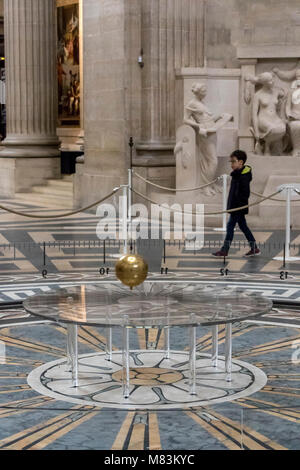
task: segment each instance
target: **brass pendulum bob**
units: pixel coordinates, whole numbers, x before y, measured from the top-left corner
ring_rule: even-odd
[[[135,287],[143,283],[147,277],[148,271],[148,265],[146,261],[140,256],[135,254],[129,254],[121,257],[117,262],[115,266],[115,270],[117,278],[125,285],[131,288],[131,290]]]

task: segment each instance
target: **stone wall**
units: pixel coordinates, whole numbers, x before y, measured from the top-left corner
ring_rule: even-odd
[[[0,34],[3,35],[4,33],[4,27],[3,23],[4,17],[4,0],[0,0]]]
[[[237,58],[237,47],[245,45],[251,46],[258,45],[300,45],[300,4],[298,0],[208,0],[206,4],[206,31],[205,35],[207,62],[208,66],[213,67],[222,67],[231,68],[240,67]]]
[[[300,46],[300,4],[298,0],[83,0],[84,61],[85,147],[85,165],[78,166],[75,182],[75,199],[77,205],[94,200],[96,196],[106,194],[112,187],[126,182],[129,163],[128,138],[133,135],[136,145],[135,165],[149,164],[153,166],[174,165],[173,151],[175,142],[176,122],[176,105],[178,98],[175,87],[176,70],[184,68],[219,68],[236,69],[242,66],[237,57],[240,46],[289,45]],[[169,169],[157,170],[157,176],[166,179]],[[144,67],[140,68],[137,61],[142,48]],[[87,197],[86,187],[90,192]]]

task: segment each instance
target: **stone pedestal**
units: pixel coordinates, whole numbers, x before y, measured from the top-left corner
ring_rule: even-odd
[[[41,184],[45,178],[57,177],[59,165],[58,139],[56,135],[57,88],[56,71],[56,19],[55,0],[5,0],[4,4],[6,48],[6,77],[7,137],[4,141],[0,156],[1,161],[0,192],[2,196],[13,197],[16,191],[29,191],[33,184]]]

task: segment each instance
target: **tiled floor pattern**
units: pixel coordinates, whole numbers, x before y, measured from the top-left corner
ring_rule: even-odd
[[[299,391],[300,378],[299,365],[295,365],[295,344],[300,344],[299,326],[258,324],[246,322],[234,328],[234,358],[249,362],[263,370],[268,376],[267,386],[249,397],[218,405],[192,408],[188,410],[142,411],[112,410],[84,405],[77,405],[49,398],[32,390],[27,383],[26,376],[34,368],[65,355],[65,330],[61,327],[37,322],[29,325],[19,324],[0,328],[0,344],[2,348],[0,358],[0,448],[5,449],[185,449],[299,449],[300,398]],[[89,328],[80,328],[79,337],[80,353],[102,352],[105,345],[105,333],[101,329]],[[145,329],[138,333],[132,332],[131,341],[132,347],[144,347],[151,338],[151,347],[159,347],[163,339],[163,332],[151,329],[145,336]],[[210,330],[198,330],[198,352],[209,352],[211,347]],[[171,339],[171,348],[176,344],[176,349],[186,349],[187,339],[180,329],[174,329]],[[222,349],[224,341],[224,329],[220,328],[219,342]],[[114,346],[118,346],[121,338],[117,335],[114,339]]]
[[[247,322],[234,326],[234,357],[250,363],[262,369],[268,376],[267,385],[254,395],[225,404],[175,411],[137,411],[98,409],[91,406],[75,405],[37,394],[28,386],[26,378],[33,368],[65,356],[65,332],[63,328],[28,317],[19,305],[0,311],[0,445],[1,449],[175,449],[299,449],[300,394],[299,355],[299,311],[279,307],[266,317],[255,322]],[[60,286],[113,279],[112,271],[106,279],[100,278],[99,269],[103,264],[103,252],[96,247],[90,247],[68,246],[60,249],[46,248],[46,260],[47,276],[43,278],[43,246],[30,251],[25,243],[77,241],[91,240],[97,244],[96,228],[98,221],[92,214],[81,214],[67,219],[43,221],[22,218],[0,211],[0,244],[11,245],[10,249],[0,250],[0,302],[20,302],[29,295]],[[199,252],[187,251],[183,246],[168,244],[164,247],[160,241],[155,247],[144,244],[141,248],[144,255],[154,260],[150,270],[154,279],[166,276],[175,280],[190,279],[225,283],[235,281],[237,285],[253,289],[284,300],[299,299],[300,263],[287,264],[288,277],[281,279],[282,263],[271,259],[283,251],[284,231],[262,231],[255,234],[262,247],[262,257],[245,260],[242,255],[248,249],[242,245],[233,247],[228,260],[213,259],[210,254],[218,245],[221,235],[208,229],[204,240],[212,245]],[[105,332],[94,328],[80,328],[80,350],[82,354],[103,351],[105,346]],[[162,331],[151,329],[132,333],[131,345],[137,348],[161,348],[164,340]],[[198,352],[209,353],[211,346],[210,330],[200,329],[198,333]],[[171,337],[171,347],[184,350],[187,346],[187,337],[178,328]],[[11,207],[46,214],[44,209],[10,201]],[[118,247],[112,247],[105,264],[112,268],[115,260],[111,255],[119,253]],[[219,335],[221,354],[224,341],[224,329],[220,328]],[[292,243],[299,244],[299,232],[292,232]],[[114,346],[119,348],[121,338],[117,334],[114,338]],[[169,267],[168,274],[161,274],[160,267]],[[236,233],[236,241],[242,241],[242,234]],[[13,242],[21,243],[14,251]],[[220,271],[228,268],[227,276]],[[298,254],[296,246],[293,254]]]
[[[0,276],[6,274],[41,273],[45,268],[48,274],[71,272],[96,274],[102,266],[113,268],[116,257],[122,252],[122,243],[118,240],[107,241],[104,255],[103,241],[99,240],[96,233],[99,219],[94,213],[81,213],[61,219],[30,219],[0,211]],[[211,252],[219,250],[224,235],[207,228],[204,239],[205,245],[200,251],[186,248],[182,240],[166,241],[165,247],[162,240],[144,240],[131,247],[142,254],[149,262],[151,271],[160,271],[161,267],[167,267],[169,272],[176,273],[189,271],[219,275],[222,268],[226,268],[231,273],[240,273],[253,274],[262,273],[279,274],[282,269],[282,262],[272,259],[283,254],[285,235],[283,230],[272,231],[268,230],[254,232],[262,252],[261,256],[248,259],[243,256],[248,250],[248,246],[242,234],[237,230],[228,260],[216,259],[211,256]],[[1,202],[15,209],[36,214],[60,214],[65,211],[26,205],[22,202],[8,200]],[[291,255],[300,256],[300,231],[291,231]],[[285,269],[292,274],[300,273],[300,261],[286,264]]]

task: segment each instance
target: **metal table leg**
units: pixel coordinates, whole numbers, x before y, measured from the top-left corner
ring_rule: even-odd
[[[212,325],[212,356],[211,358],[213,367],[217,368],[218,364],[218,325],[214,325],[213,327]]]
[[[231,374],[232,372],[232,323],[227,323],[226,326],[225,347],[225,362],[226,380],[227,382],[231,382],[232,378]],[[229,303],[226,307],[228,311],[228,317],[232,317],[232,307]]]
[[[190,371],[189,384],[189,390],[191,395],[196,395],[196,326],[190,326],[189,329],[189,367]],[[194,314],[191,314],[191,322],[192,324],[194,318]]]
[[[164,335],[165,359],[170,359],[170,329],[169,327],[165,327],[164,330]]]
[[[128,398],[130,394],[130,371],[129,364],[130,366],[129,344],[129,334],[128,319],[128,315],[125,315],[123,321],[122,355],[123,359],[123,371],[122,375],[123,389],[123,396],[124,398]]]
[[[78,328],[76,324],[67,324],[67,353],[68,365],[70,366],[72,374],[72,380],[73,386],[78,387],[78,340],[77,342],[78,336]]]
[[[111,361],[112,361],[112,328],[106,328],[106,360]]]

